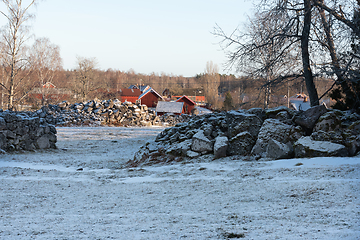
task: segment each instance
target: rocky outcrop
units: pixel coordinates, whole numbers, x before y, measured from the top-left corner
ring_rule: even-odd
[[[55,105],[48,105],[43,107],[39,110],[32,112],[34,116],[42,118],[49,124],[60,126],[87,125],[95,125],[130,126],[173,126],[176,124],[187,120],[189,116],[185,115],[178,116],[176,115],[171,115],[157,116],[154,110],[149,109],[146,105],[134,104],[130,102],[121,102],[117,99],[103,100],[94,99],[86,102],[71,104],[65,101]]]
[[[358,154],[360,150],[360,116],[355,113],[329,110],[322,106],[318,106],[303,112],[298,112],[284,107],[280,107],[266,110],[260,109],[241,110],[210,114],[192,117],[188,122],[178,124],[171,128],[166,129],[158,135],[155,142],[144,145],[127,164],[132,167],[155,163],[167,163],[175,161],[182,161],[188,159],[196,159],[201,156],[206,156],[213,159],[228,156],[243,156],[247,159],[256,159],[265,158],[270,160],[275,159],[299,157],[334,156],[352,156]]]
[[[31,151],[38,149],[56,148],[56,143],[57,139],[56,134],[56,129],[54,126],[47,123],[38,117],[34,117],[30,114],[25,112],[17,112],[5,111],[0,113],[0,151],[2,152],[6,151],[6,152],[22,150]]]

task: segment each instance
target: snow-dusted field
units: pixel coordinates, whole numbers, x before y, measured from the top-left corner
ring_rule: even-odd
[[[153,138],[163,129],[157,128],[112,128],[108,127],[88,128],[58,128],[58,150],[48,150],[40,152],[5,155],[0,155],[0,239],[224,239],[236,237],[246,239],[360,239],[360,158],[328,158],[283,160],[270,162],[246,162],[230,158],[201,163],[193,163],[126,169],[120,169],[121,164],[131,158],[140,145]]]

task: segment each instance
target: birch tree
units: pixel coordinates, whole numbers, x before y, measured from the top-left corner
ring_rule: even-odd
[[[58,45],[52,44],[48,38],[38,38],[32,46],[29,53],[29,60],[32,66],[32,68],[36,75],[38,83],[42,91],[42,100],[41,104],[44,105],[46,101],[47,89],[41,86],[48,82],[52,83],[53,78],[58,70],[62,70],[62,59],[60,55],[60,49]]]
[[[25,44],[29,36],[29,30],[27,25],[26,25],[33,16],[29,12],[30,7],[34,5],[37,1],[35,0],[30,1],[14,0],[3,0],[1,1],[5,6],[7,11],[0,11],[1,15],[7,20],[7,25],[2,28],[1,33],[1,65],[4,70],[4,80],[0,84],[8,98],[8,109],[13,110],[14,108],[14,103],[22,100],[27,95],[28,91],[24,93],[20,91],[20,87],[23,87],[26,80],[29,80],[28,76],[29,72],[29,63],[26,54],[26,46]]]
[[[89,93],[99,88],[98,84],[96,82],[96,69],[97,63],[96,58],[91,58],[77,57],[77,67],[75,71],[76,72],[75,81],[75,85],[73,89],[78,96],[79,94],[83,101],[87,100]]]

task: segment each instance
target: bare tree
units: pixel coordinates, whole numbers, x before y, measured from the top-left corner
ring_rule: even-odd
[[[214,107],[219,107],[217,106],[218,100],[218,88],[220,85],[220,77],[219,73],[218,66],[211,61],[208,61],[206,64],[205,73],[203,77],[203,85],[205,93],[206,100],[210,105]]]
[[[301,65],[301,55],[299,55],[301,47],[301,24],[300,13],[290,14],[285,10],[287,7],[285,2],[284,5],[276,7],[270,4],[269,9],[259,8],[258,12],[250,19],[249,23],[243,31],[238,28],[230,34],[226,34],[218,25],[214,29],[213,34],[223,39],[220,44],[226,52],[228,57],[227,67],[230,69],[234,67],[237,72],[241,72],[252,78],[266,81],[262,87],[265,91],[264,102],[264,107],[268,108],[272,87],[277,85],[280,82],[294,80],[300,77],[304,77]],[[313,91],[315,100],[313,104],[316,105],[317,93],[315,87],[311,85],[309,92]],[[308,82],[313,82],[312,75],[307,75]],[[304,48],[309,47],[304,44]],[[308,58],[306,61],[311,62]]]
[[[83,101],[87,100],[88,94],[93,91],[99,88],[100,88],[100,86],[96,81],[96,69],[97,63],[96,58],[91,58],[77,57],[77,63],[75,84],[74,89],[75,93],[81,96],[82,100]]]
[[[230,66],[235,65],[238,69],[250,62],[254,64],[254,59],[259,58],[269,52],[265,47],[272,46],[276,46],[274,55],[259,70],[265,73],[270,69],[283,60],[286,55],[290,52],[301,52],[301,68],[295,67],[300,65],[295,62],[293,73],[282,74],[270,82],[275,83],[289,78],[302,76],[306,84],[312,106],[319,105],[319,99],[317,91],[314,82],[315,76],[321,74],[330,77],[337,76],[334,80],[336,84],[341,86],[346,96],[354,102],[359,102],[359,94],[357,96],[354,86],[345,77],[347,72],[353,66],[355,61],[351,60],[339,59],[339,53],[340,49],[348,51],[350,49],[351,33],[359,38],[360,34],[360,28],[358,23],[350,18],[357,4],[359,6],[359,0],[292,0],[288,1],[264,0],[258,5],[258,15],[260,18],[255,19],[261,27],[257,29],[262,29],[264,25],[270,26],[270,30],[265,38],[259,38],[259,35],[251,35],[251,33],[239,34],[235,31],[230,35],[225,34],[219,27],[216,28],[215,35],[222,37],[227,49],[234,45],[235,49],[230,49],[229,60]],[[358,103],[350,107],[360,106]],[[281,24],[274,24],[274,20],[279,23]]]
[[[24,25],[32,18],[32,15],[28,13],[29,8],[36,3],[36,0],[32,0],[25,7],[22,0],[2,0],[6,7],[7,12],[1,11],[0,12],[7,20],[8,24],[1,30],[1,41],[2,45],[1,50],[1,63],[4,70],[5,80],[1,83],[1,87],[5,90],[6,95],[8,95],[8,109],[14,109],[14,102],[19,101],[25,96],[27,92],[21,96],[17,96],[20,94],[19,88],[28,77],[28,71],[29,65],[25,53],[26,48],[25,43],[28,38],[28,27]]]
[[[33,70],[36,73],[37,81],[41,90],[42,98],[41,103],[43,106],[46,102],[46,97],[48,94],[49,89],[42,86],[48,82],[51,83],[55,75],[57,70],[62,70],[62,59],[60,55],[60,49],[58,45],[52,44],[48,38],[38,38],[30,49],[29,57]]]

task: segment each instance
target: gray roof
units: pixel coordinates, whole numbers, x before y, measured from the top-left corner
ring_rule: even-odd
[[[159,101],[156,108],[156,112],[169,113],[182,113],[183,105],[185,103],[181,102],[171,102]]]

